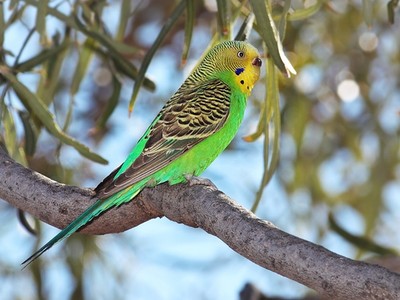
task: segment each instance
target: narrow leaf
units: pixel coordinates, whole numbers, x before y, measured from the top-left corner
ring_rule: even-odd
[[[318,1],[314,4],[306,8],[302,9],[298,9],[288,15],[287,19],[290,21],[296,21],[303,20],[309,18],[313,15],[319,11],[322,5],[326,0],[316,0]]]
[[[361,249],[367,250],[367,251],[376,253],[380,255],[393,255],[397,256],[400,254],[394,249],[385,247],[378,244],[373,241],[368,239],[364,237],[355,235],[347,231],[338,224],[335,219],[331,212],[329,215],[329,223],[332,230],[334,231],[347,241]]]
[[[284,40],[286,30],[287,18],[291,4],[291,0],[285,0],[285,2],[281,16],[279,22],[279,28],[278,26],[279,32],[278,30],[281,40]]]
[[[269,8],[264,1],[250,0],[257,23],[260,35],[266,44],[268,49],[268,53],[272,58],[279,70],[284,73],[288,77],[290,77],[290,74],[296,74],[295,70],[285,55],[283,49],[280,38],[271,15],[270,9]]]
[[[113,79],[113,92],[102,115],[98,120],[96,126],[99,128],[104,128],[107,121],[115,109],[117,105],[119,100],[122,87],[122,85],[118,78],[114,76]]]
[[[373,5],[371,1],[369,0],[363,0],[363,14],[364,20],[368,27],[370,27],[372,26],[373,16]]]
[[[4,40],[4,35],[6,27],[5,28],[4,10],[4,4],[1,0],[0,5],[0,48],[3,49],[4,49],[4,44],[3,46]],[[3,59],[3,55],[0,56],[0,61],[4,60]]]
[[[24,228],[31,234],[35,236],[37,236],[37,232],[35,230],[28,221],[26,217],[26,215],[24,211],[20,209],[18,209],[18,217],[19,221]]]
[[[131,113],[136,99],[140,88],[142,84],[148,67],[155,53],[160,46],[162,42],[173,26],[179,18],[183,13],[186,4],[186,0],[182,0],[175,9],[172,14],[163,27],[160,32],[152,46],[149,50],[144,58],[138,74],[138,76],[135,82],[132,94],[129,105],[129,113]]]
[[[30,39],[33,35],[35,31],[35,28],[32,28],[27,35],[23,42],[22,41],[22,46],[21,46],[17,55],[14,61],[14,66],[18,64],[19,62],[19,60]]]
[[[242,139],[247,142],[253,142],[257,140],[263,134],[267,116],[266,115],[266,104],[264,101],[264,105],[261,108],[260,116],[258,124],[255,132],[249,135],[243,137]]]
[[[4,24],[4,28],[7,28],[12,24],[17,21],[21,20],[21,18],[27,6],[26,4],[21,6],[19,9],[18,6],[11,8],[11,4],[10,3],[9,10],[13,9],[13,11],[10,16],[9,16],[5,25]],[[2,2],[4,2],[3,0]]]
[[[106,160],[97,154],[93,152],[86,146],[82,144],[73,138],[64,133],[55,121],[54,116],[48,109],[40,99],[34,94],[24,85],[10,72],[3,67],[0,70],[0,74],[6,78],[23,103],[27,105],[31,110],[38,118],[50,133],[64,143],[73,147],[81,154],[87,158],[99,163],[106,164],[108,160]]]
[[[265,122],[263,126],[264,130],[264,156],[263,154],[264,162],[264,172],[259,189],[257,191],[255,200],[251,209],[254,213],[256,211],[261,200],[265,186],[269,183],[276,169],[279,156],[280,134],[281,129],[280,122],[279,94],[278,83],[278,78],[274,64],[271,59],[268,59],[266,64],[267,78],[267,87],[265,101],[266,113]],[[271,122],[273,127],[273,136],[272,153],[270,153],[270,128]]]
[[[9,6],[8,8],[9,10],[13,10],[17,5],[19,1],[20,0],[12,0],[9,2]],[[4,2],[3,0],[2,2]]]
[[[38,0],[38,5],[36,15],[36,29],[40,36],[41,43],[44,44],[46,41],[46,19],[48,3],[48,0],[40,0],[39,2]]]
[[[15,125],[14,120],[9,110],[5,104],[3,107],[1,118],[2,118],[2,123],[4,130],[4,143],[7,150],[10,155],[10,156],[15,157],[15,155],[17,151],[17,139]]]
[[[187,59],[192,39],[192,35],[195,21],[195,11],[194,0],[186,0],[186,15],[185,26],[184,43],[181,60],[181,64],[182,66],[186,64]]]
[[[39,83],[37,92],[38,96],[47,106],[54,101],[55,95],[58,87],[61,81],[60,76],[63,63],[66,57],[68,48],[64,46],[64,50],[56,53],[53,57],[51,57],[45,65],[46,69],[46,76],[41,77],[41,82]],[[69,44],[69,38],[67,35],[62,43]]]
[[[118,30],[117,31],[115,38],[118,41],[122,41],[124,37],[129,18],[130,18],[131,14],[131,0],[123,0],[121,4],[121,8],[120,13]]]
[[[86,35],[92,38],[98,42],[103,46],[110,51],[111,54],[116,54],[120,56],[123,54],[131,54],[140,51],[139,49],[122,43],[114,40],[103,32],[93,30],[89,28],[79,20],[78,16],[74,16],[74,20],[80,31],[81,31]]]
[[[223,40],[230,40],[231,31],[230,26],[231,26],[230,15],[231,11],[230,10],[230,1],[224,0],[217,0],[217,6],[218,10],[217,14],[218,18],[218,22],[220,30],[220,34]]]
[[[253,27],[255,17],[253,13],[250,13],[245,19],[240,28],[235,38],[235,40],[240,41],[246,41],[248,38]]]
[[[27,156],[33,156],[35,152],[36,148],[37,136],[38,136],[36,131],[34,128],[34,124],[30,121],[32,121],[28,112],[24,111],[19,111],[19,116],[22,122],[24,130],[25,136],[25,141],[24,146],[25,152]]]
[[[79,21],[76,16],[68,16],[55,9],[51,7],[47,7],[47,13],[51,15],[69,27],[78,31],[82,32],[84,35],[92,37],[104,47],[109,50],[109,55],[114,55],[113,59],[119,67],[125,72],[131,76],[136,80],[137,74],[137,70],[135,66],[129,61],[119,54],[114,45],[115,41],[103,34],[89,30],[86,26]],[[153,81],[146,77],[145,78],[142,85],[149,90],[155,90],[155,85]],[[33,6],[38,7],[38,1],[30,0],[24,0],[24,2],[28,4]]]
[[[3,105],[2,110],[2,122],[4,130],[4,143],[8,152],[10,156],[23,165],[26,166],[27,164],[26,156],[23,148],[20,147],[17,135],[17,131],[15,126],[15,122],[12,114],[7,107],[8,106]]]
[[[144,51],[141,49],[137,47],[135,47],[131,45],[126,44],[123,42],[112,40],[112,43],[114,48],[119,54],[126,55],[138,54],[140,55],[144,54]]]
[[[388,18],[390,23],[393,24],[394,24],[395,18],[395,10],[399,3],[399,0],[392,0],[388,2],[387,7]]]
[[[108,54],[117,65],[118,67],[122,69],[125,74],[129,74],[137,82],[139,79],[139,75],[135,66],[131,62],[124,58],[121,54],[115,47],[115,42],[110,38],[104,34],[90,30],[82,23],[80,21],[76,16],[74,19],[80,30],[88,36],[93,38],[97,42],[106,48],[109,52]],[[144,77],[142,80],[144,86],[150,89],[156,85],[149,79]]]
[[[78,62],[77,62],[74,73],[70,89],[70,93],[73,97],[78,91],[81,83],[86,74],[87,70],[92,58],[94,45],[96,43],[94,39],[92,38],[87,38],[80,49]]]
[[[110,61],[111,65],[112,64],[116,71],[117,71],[133,80],[136,80],[138,72],[135,66],[130,63],[128,64],[122,59],[121,58],[116,56],[114,57],[111,56],[98,46],[98,44],[94,44],[93,46],[92,44],[92,50],[105,61]],[[151,80],[149,78],[145,77],[144,79],[143,86],[149,90],[154,91],[156,87],[155,83]]]
[[[126,61],[119,56],[112,56],[108,58],[113,61],[113,62],[117,70],[119,71],[133,80],[136,81],[138,80],[138,71],[136,67],[132,64],[131,63],[127,64]],[[155,82],[150,79],[146,76],[143,80],[143,86],[149,90],[154,91],[156,87]]]
[[[34,67],[35,67],[42,64],[46,61],[53,58],[66,49],[69,45],[69,43],[62,43],[59,45],[57,45],[49,49],[46,49],[41,52],[35,56],[23,62],[16,64],[14,68],[17,72],[22,72],[32,71]]]

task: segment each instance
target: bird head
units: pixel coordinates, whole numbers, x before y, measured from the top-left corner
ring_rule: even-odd
[[[231,88],[238,89],[247,95],[249,95],[254,85],[259,78],[260,74],[260,68],[262,64],[258,50],[249,43],[241,41],[225,41],[215,46],[207,53],[199,67],[209,70],[211,77],[221,77]]]

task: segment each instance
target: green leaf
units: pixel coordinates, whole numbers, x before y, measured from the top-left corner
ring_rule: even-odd
[[[394,24],[395,14],[395,10],[399,3],[399,0],[392,0],[388,2],[387,6],[388,18],[390,23],[393,24]]]
[[[142,54],[145,52],[141,49],[137,47],[134,47],[123,42],[116,41],[112,41],[114,47],[117,52],[118,53],[123,55]]]
[[[36,15],[36,29],[40,36],[40,40],[43,45],[46,41],[46,19],[48,3],[48,0],[39,0]]]
[[[12,0],[9,2],[9,6],[8,8],[9,10],[13,10],[18,4],[19,0]]]
[[[122,87],[121,83],[116,76],[113,76],[113,92],[108,102],[104,112],[97,122],[97,127],[100,128],[104,128],[107,121],[113,112],[117,105],[119,100]]]
[[[17,151],[17,139],[15,125],[14,120],[6,105],[3,105],[2,114],[1,119],[2,117],[2,123],[4,130],[4,143],[8,152],[10,156],[15,157],[15,155]]]
[[[121,54],[115,47],[115,41],[112,40],[107,36],[101,33],[92,31],[86,28],[84,24],[80,22],[76,16],[75,21],[78,26],[82,32],[91,37],[98,42],[108,50],[108,55],[116,64],[123,72],[125,74],[127,74],[137,82],[140,76],[135,66],[131,62],[124,58]],[[144,77],[140,80],[142,80],[144,86],[150,89],[154,89],[155,85],[150,79]]]
[[[280,38],[271,15],[270,9],[264,1],[254,0],[250,0],[257,23],[258,31],[267,46],[269,55],[273,60],[280,71],[284,73],[288,77],[290,77],[290,74],[296,74],[295,70],[285,55],[283,49]]]
[[[289,15],[289,10],[291,6],[291,0],[285,0],[285,2],[281,16],[279,22],[279,27],[278,25],[279,30],[278,30],[281,40],[284,40],[286,29],[287,19],[288,13]]]
[[[266,110],[267,106],[265,102],[264,101],[264,105],[262,105],[261,109],[260,116],[257,127],[255,132],[249,135],[243,137],[243,140],[247,142],[253,142],[257,140],[264,132],[264,129],[266,121]]]
[[[2,122],[4,130],[4,143],[7,150],[10,156],[14,158],[17,161],[26,166],[27,162],[24,150],[19,144],[17,136],[17,131],[15,125],[14,118],[9,110],[6,105],[2,105]]]
[[[71,44],[67,43],[61,43],[60,45],[56,45],[50,49],[46,49],[41,52],[35,56],[21,63],[19,63],[12,69],[14,69],[18,72],[22,72],[32,71],[34,67],[35,67],[42,64],[48,60],[50,59],[54,59],[58,54],[65,50]]]
[[[137,78],[137,70],[135,66],[133,66],[131,62],[123,57],[118,51],[115,45],[120,45],[104,34],[97,32],[88,29],[86,25],[80,22],[78,18],[74,15],[72,16],[68,16],[55,9],[51,7],[47,7],[47,13],[51,15],[70,28],[77,30],[81,32],[85,35],[93,38],[110,52],[106,55],[111,57],[121,71],[126,75],[136,80]],[[155,90],[155,85],[153,81],[146,77],[145,77],[143,82],[143,86],[150,90]],[[28,4],[33,6],[38,7],[38,2],[33,0],[24,0],[24,2]]]
[[[74,73],[70,89],[70,93],[72,96],[74,95],[78,92],[80,85],[84,78],[86,74],[87,70],[92,58],[94,46],[96,42],[93,38],[87,38],[80,49],[78,62],[77,62]]]
[[[223,40],[230,40],[231,30],[231,20],[230,16],[231,11],[230,10],[230,1],[224,0],[217,0],[217,6],[218,10],[217,15],[220,32],[220,35]]]
[[[81,154],[85,157],[99,163],[106,164],[108,160],[106,160],[99,155],[93,152],[87,147],[65,133],[61,129],[55,121],[54,116],[48,109],[44,104],[42,100],[40,99],[34,94],[13,75],[9,70],[4,67],[0,68],[0,74],[6,78],[18,96],[25,105],[31,109],[31,110],[38,118],[50,133],[64,143],[73,147]]]
[[[194,0],[186,0],[186,16],[185,25],[184,44],[181,59],[181,64],[182,66],[186,64],[187,59],[192,39],[192,35],[195,21],[195,11]]]
[[[316,0],[318,1],[314,4],[306,8],[302,9],[298,9],[288,15],[287,19],[290,21],[296,21],[303,20],[309,18],[313,15],[319,11],[322,5],[326,0]]]
[[[54,101],[55,95],[59,86],[61,82],[60,77],[62,66],[67,54],[68,47],[63,47],[63,51],[58,52],[46,62],[45,67],[46,72],[45,76],[42,76],[40,81],[38,87],[37,93],[39,98],[48,106]],[[68,45],[70,44],[69,38],[67,35],[62,43]]]
[[[245,19],[240,28],[235,38],[235,40],[240,41],[246,41],[248,38],[253,27],[255,17],[253,13],[250,13]]]
[[[6,27],[5,28],[4,10],[4,3],[2,2],[0,2],[0,48],[3,49],[4,49],[4,45],[3,47],[4,41],[4,34]],[[0,50],[0,61],[3,61],[3,56]]]
[[[123,0],[121,4],[121,8],[120,13],[118,30],[117,31],[115,38],[118,41],[122,41],[124,37],[129,18],[130,18],[131,14],[131,0]]]
[[[26,217],[26,215],[24,211],[20,209],[18,209],[18,219],[21,224],[28,232],[34,236],[37,236],[37,232],[36,231],[33,227],[29,222]]]
[[[4,28],[7,28],[12,24],[17,21],[21,20],[21,18],[24,12],[27,5],[22,5],[20,9],[18,9],[18,6],[12,6],[10,2],[9,10],[13,9],[13,11],[9,17],[5,25],[4,24]],[[2,2],[4,2],[3,0]]]
[[[106,56],[110,59],[111,59],[114,64],[116,69],[123,74],[127,76],[133,80],[136,81],[138,80],[138,71],[136,67],[130,63],[128,64],[122,59],[118,56]],[[150,79],[146,76],[143,80],[143,86],[149,90],[154,91],[156,87],[155,82]]]
[[[348,232],[337,223],[332,213],[329,213],[329,223],[333,231],[334,231],[347,241],[359,248],[382,255],[394,255],[398,256],[399,254],[395,249],[384,247],[376,243],[375,242],[364,237],[358,236]]]
[[[274,64],[271,59],[268,59],[266,64],[267,80],[267,86],[264,106],[267,107],[262,111],[265,113],[265,117],[260,117],[264,121],[264,125],[260,125],[264,130],[264,152],[263,156],[264,164],[264,172],[259,189],[257,191],[255,200],[251,209],[254,213],[256,211],[261,200],[265,186],[269,183],[277,167],[279,156],[279,150],[281,126],[279,102],[279,98],[278,77],[276,73]],[[270,153],[270,134],[271,122],[273,127],[273,136],[272,153]]]
[[[372,26],[373,16],[373,5],[370,0],[363,0],[363,14],[364,20],[368,27],[370,27]]]
[[[162,42],[179,18],[183,13],[186,4],[186,0],[181,0],[177,7],[175,9],[170,17],[162,28],[156,39],[149,50],[144,58],[141,66],[139,70],[138,76],[135,82],[134,86],[129,105],[129,113],[131,113],[140,88],[142,84],[145,77],[145,74],[150,63],[155,53],[160,46]]]
[[[74,16],[75,23],[82,32],[89,37],[91,37],[98,42],[109,51],[111,55],[117,55],[122,59],[127,60],[120,54],[131,54],[140,51],[139,49],[114,40],[110,37],[104,33],[100,31],[96,31],[89,28],[79,20],[78,16]],[[126,62],[130,63],[129,61]]]
[[[33,156],[35,152],[38,134],[28,112],[24,111],[19,111],[18,113],[23,125],[25,136],[25,140],[24,147],[26,155],[31,156]]]

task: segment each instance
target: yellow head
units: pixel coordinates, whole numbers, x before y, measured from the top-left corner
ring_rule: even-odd
[[[238,89],[247,95],[249,95],[254,85],[259,78],[260,72],[260,68],[262,64],[258,50],[249,43],[240,41],[227,41],[216,45],[207,53],[197,68],[192,74],[189,79],[189,81],[194,81],[212,78],[220,78],[233,89]]]

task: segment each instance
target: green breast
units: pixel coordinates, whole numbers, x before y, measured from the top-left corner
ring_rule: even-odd
[[[245,95],[239,92],[232,92],[229,115],[223,127],[215,133],[195,146],[179,158],[163,169],[157,172],[155,180],[158,183],[169,181],[170,185],[186,181],[185,180],[184,175],[193,175],[197,176],[201,174],[230,143],[236,134],[243,119],[246,103],[246,99]]]

